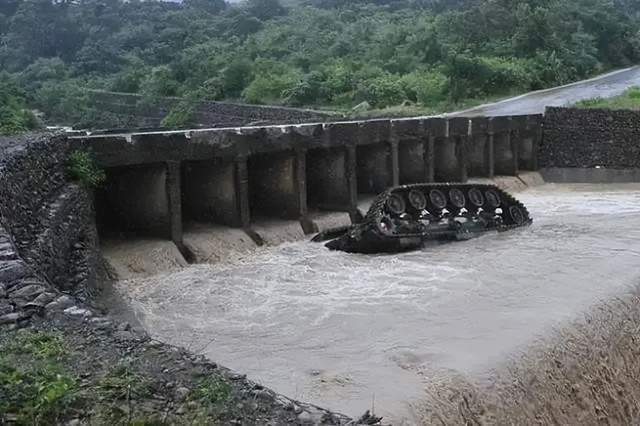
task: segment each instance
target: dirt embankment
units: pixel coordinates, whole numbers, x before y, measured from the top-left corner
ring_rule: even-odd
[[[630,293],[596,307],[581,320],[556,332],[553,337],[534,345],[508,364],[498,369],[492,379],[484,383],[472,383],[460,377],[449,377],[436,380],[428,389],[428,398],[421,410],[424,424],[582,424],[637,424],[640,420],[640,286]]]

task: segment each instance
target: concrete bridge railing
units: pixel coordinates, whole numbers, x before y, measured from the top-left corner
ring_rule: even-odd
[[[310,210],[347,212],[357,221],[359,194],[377,194],[392,185],[440,181],[464,182],[471,177],[492,177],[496,175],[517,175],[520,170],[537,170],[537,151],[541,141],[542,115],[484,118],[425,118],[215,129],[72,137],[75,146],[93,151],[100,166],[107,170],[107,184],[97,195],[98,224],[101,229],[152,235],[169,238],[181,247],[183,222],[191,219],[250,230],[256,217],[299,220],[306,234],[316,230],[309,214]]]

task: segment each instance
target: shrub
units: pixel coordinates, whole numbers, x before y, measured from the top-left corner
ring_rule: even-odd
[[[295,88],[299,84],[300,78],[293,72],[278,75],[270,73],[265,75],[258,75],[243,92],[243,97],[246,102],[256,104],[260,104],[272,102],[276,103],[280,99],[289,91]]]
[[[162,121],[161,126],[171,129],[175,129],[189,127],[193,126],[195,115],[195,108],[196,104],[194,100],[186,99],[181,101],[175,106],[170,111]]]
[[[401,83],[407,99],[421,104],[427,106],[434,105],[446,100],[446,94],[448,82],[447,78],[442,73],[435,71],[418,71],[402,76]]]
[[[381,107],[400,104],[405,98],[405,93],[398,77],[391,75],[377,77],[361,82],[358,86],[358,96],[360,100],[369,102],[373,107]]]
[[[106,173],[96,165],[92,156],[88,152],[82,151],[75,151],[70,154],[67,166],[67,172],[70,179],[79,183],[88,188],[98,188],[106,179]]]

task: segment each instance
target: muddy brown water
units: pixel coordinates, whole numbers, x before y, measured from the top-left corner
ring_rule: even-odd
[[[554,327],[578,316],[591,305],[637,283],[640,276],[640,184],[608,186],[584,185],[546,185],[517,195],[527,205],[535,221],[532,227],[503,234],[489,234],[468,242],[429,245],[420,251],[396,255],[365,256],[331,252],[320,245],[305,242],[293,243],[255,253],[231,264],[199,265],[152,277],[118,281],[115,286],[128,308],[155,338],[207,354],[211,359],[239,371],[281,393],[354,416],[371,407],[395,423],[414,424],[413,406],[424,398],[423,387],[431,372],[453,371],[478,378]]]

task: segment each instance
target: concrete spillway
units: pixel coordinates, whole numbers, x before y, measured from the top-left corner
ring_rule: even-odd
[[[500,235],[490,235],[465,243],[427,246],[423,251],[390,256],[363,256],[329,252],[320,245],[298,242],[256,252],[248,260],[225,264],[192,266],[158,276],[117,282],[116,288],[144,326],[157,338],[202,352],[286,394],[354,415],[374,404],[377,412],[394,420],[414,421],[411,404],[418,404],[424,399],[423,388],[435,371],[452,370],[477,378],[553,327],[575,317],[592,304],[637,283],[640,252],[634,248],[640,235],[640,185],[590,186],[548,185],[519,194],[536,220],[532,228]]]

